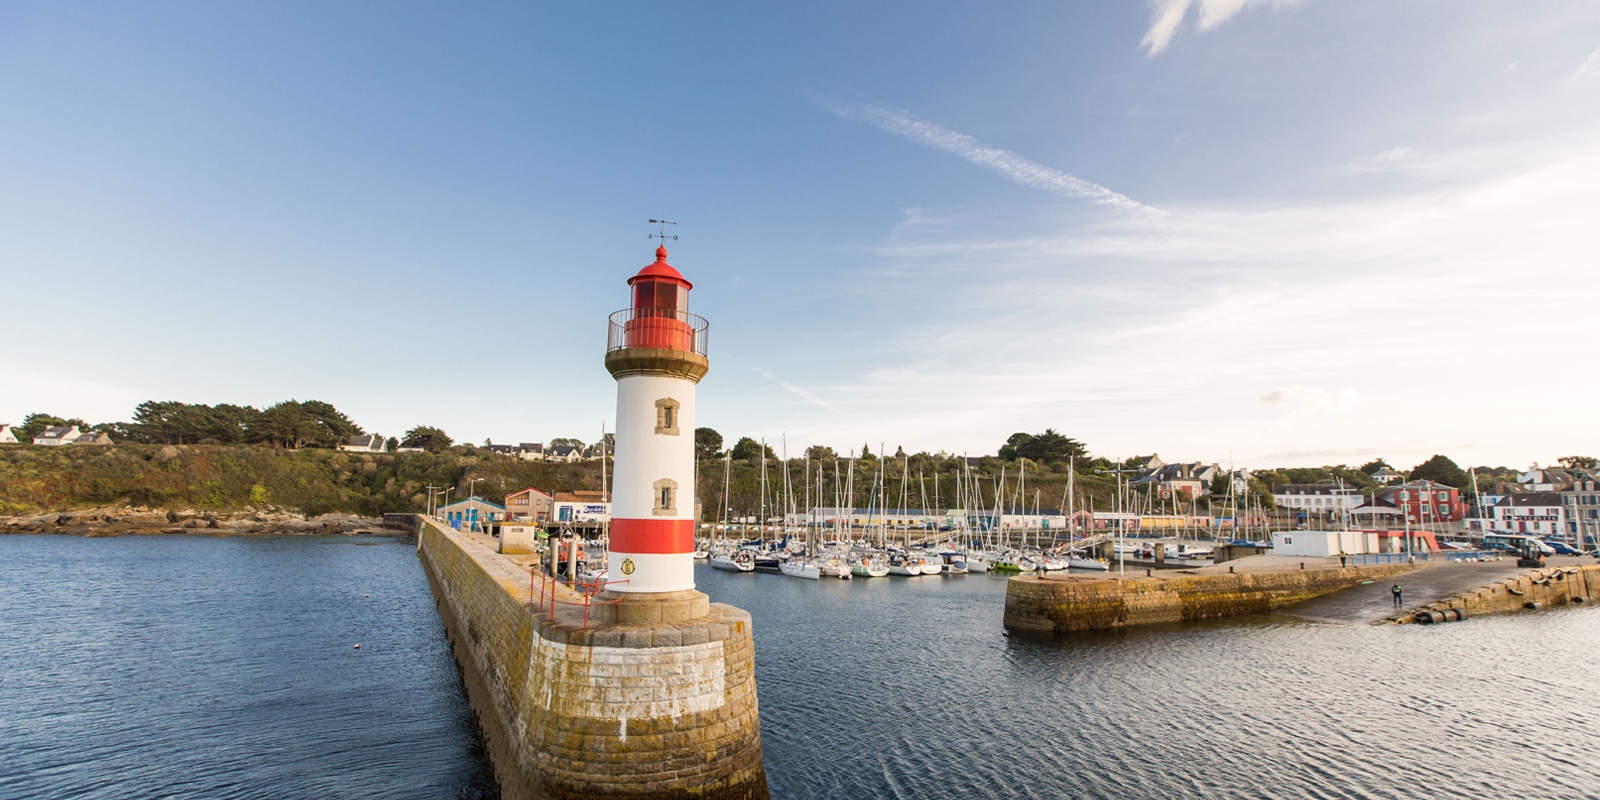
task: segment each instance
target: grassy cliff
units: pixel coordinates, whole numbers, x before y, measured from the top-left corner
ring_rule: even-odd
[[[466,447],[435,453],[365,454],[322,449],[287,450],[253,445],[191,445],[175,446],[122,444],[108,447],[41,447],[26,445],[0,446],[0,514],[23,514],[128,504],[160,508],[227,509],[274,506],[313,515],[340,512],[371,516],[393,511],[420,511],[426,503],[426,486],[458,487],[452,496],[458,499],[471,484],[479,495],[498,502],[507,492],[530,486],[557,491],[600,488],[599,464],[549,464],[516,460]]]

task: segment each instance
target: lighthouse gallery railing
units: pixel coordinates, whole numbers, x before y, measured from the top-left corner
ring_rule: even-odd
[[[625,349],[645,348],[681,350],[707,357],[708,323],[704,318],[686,312],[651,308],[637,309],[631,308],[615,312],[609,316],[607,352]]]

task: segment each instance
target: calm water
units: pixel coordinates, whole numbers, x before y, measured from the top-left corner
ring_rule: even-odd
[[[1600,794],[1600,701],[1600,609],[1582,607],[1448,625],[1378,628],[1311,624],[1280,617],[1053,640],[1006,637],[999,626],[1005,581],[986,576],[812,582],[716,572],[701,566],[696,578],[713,599],[742,606],[754,614],[766,765],[774,798],[1355,797],[1594,797]],[[0,797],[137,798],[487,797],[492,793],[462,691],[424,578],[409,543],[338,537],[101,539],[6,536],[0,547]]]
[[[409,544],[389,537],[129,537],[97,539],[51,536],[0,536],[0,798],[486,798],[494,795],[468,706],[423,573]]]
[[[983,576],[807,582],[776,576],[718,572],[701,567],[696,580],[713,598],[749,609],[754,618],[765,761],[774,798],[981,798],[1148,797],[1243,798],[1600,797],[1600,609],[1581,607],[1436,626],[1354,627],[1269,618],[1040,641],[1001,633],[1004,578]]]

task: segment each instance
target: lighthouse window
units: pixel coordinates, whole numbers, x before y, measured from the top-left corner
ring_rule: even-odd
[[[680,402],[670,398],[663,398],[655,402],[657,416],[654,432],[658,434],[675,436],[680,434],[679,421]]]
[[[655,303],[655,283],[651,281],[641,281],[635,285],[635,309],[645,309],[652,308]]]
[[[676,481],[664,478],[653,483],[655,505],[651,514],[657,516],[668,516],[675,515],[677,511],[675,504],[678,485]]]

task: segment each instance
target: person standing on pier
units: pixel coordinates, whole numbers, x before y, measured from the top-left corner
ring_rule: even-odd
[[[1399,608],[1402,604],[1402,587],[1397,583],[1392,586],[1391,591],[1394,607]]]

